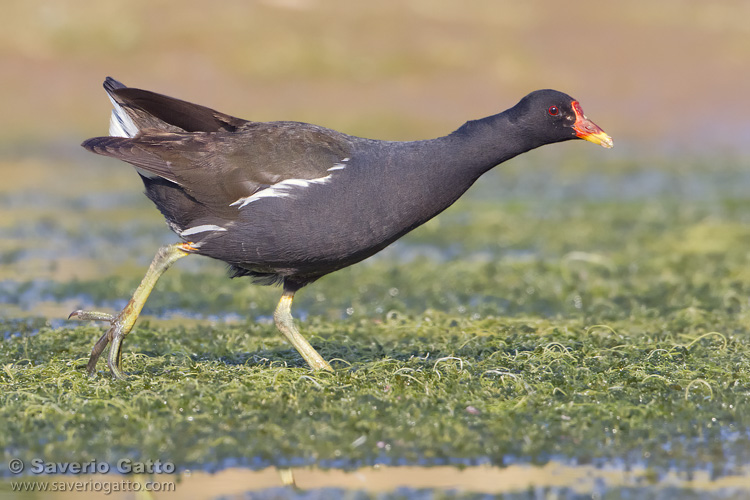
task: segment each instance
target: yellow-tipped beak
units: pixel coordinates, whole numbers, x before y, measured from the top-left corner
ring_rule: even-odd
[[[576,120],[573,126],[577,137],[602,146],[606,148],[613,148],[613,142],[610,136],[603,131],[600,127],[588,119],[584,114],[580,105],[576,100],[571,104],[576,115]]]
[[[593,143],[598,144],[606,148],[613,148],[613,142],[610,136],[602,131],[598,133],[578,134],[578,137]]]

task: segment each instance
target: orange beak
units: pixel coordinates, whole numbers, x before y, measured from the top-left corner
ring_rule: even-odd
[[[602,146],[606,148],[613,148],[613,142],[610,136],[605,133],[602,129],[586,117],[580,105],[577,101],[573,101],[572,106],[576,116],[576,120],[573,127],[576,132],[577,137]]]

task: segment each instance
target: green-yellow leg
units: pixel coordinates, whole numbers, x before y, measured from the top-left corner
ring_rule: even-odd
[[[329,364],[307,341],[299,332],[295,326],[293,320],[291,313],[291,306],[295,292],[285,289],[274,313],[274,320],[276,325],[279,330],[301,355],[313,370],[321,370],[333,371]]]
[[[120,313],[115,316],[101,312],[76,310],[68,317],[84,320],[97,320],[110,322],[111,326],[107,332],[99,338],[92,350],[87,369],[92,376],[95,372],[97,362],[108,342],[112,342],[108,355],[107,364],[113,376],[120,379],[126,378],[122,368],[122,344],[125,336],[130,332],[138,317],[147,299],[161,275],[175,262],[195,250],[188,242],[160,247],[146,274],[127,305]]]

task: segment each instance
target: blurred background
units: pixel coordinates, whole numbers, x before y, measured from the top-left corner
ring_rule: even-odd
[[[83,139],[107,131],[109,104],[100,84],[108,74],[131,86],[155,90],[253,120],[302,120],[377,138],[414,139],[448,133],[468,119],[482,117],[509,107],[529,91],[547,87],[563,90],[581,101],[588,115],[612,135],[618,148],[652,148],[658,151],[726,149],[739,151],[750,138],[746,93],[750,63],[750,3],[742,0],[711,2],[678,0],[614,2],[524,2],[489,0],[385,0],[373,3],[332,0],[197,1],[90,2],[82,0],[9,0],[4,3],[0,47],[0,111],[0,141],[7,152],[27,143],[77,144]]]

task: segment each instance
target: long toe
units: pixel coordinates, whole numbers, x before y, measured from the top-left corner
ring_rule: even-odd
[[[96,372],[96,366],[99,358],[103,352],[107,345],[109,341],[109,331],[103,334],[96,343],[92,349],[91,355],[89,360],[87,364],[87,371],[92,377]]]
[[[112,374],[115,378],[123,380],[127,378],[122,368],[122,347],[125,334],[119,330],[115,330],[111,338],[111,344],[107,361],[108,366]]]
[[[96,311],[92,311],[76,310],[69,315],[68,319],[75,319],[85,321],[89,320],[96,321],[105,321],[111,323],[114,321],[114,317],[112,314],[101,312]]]

